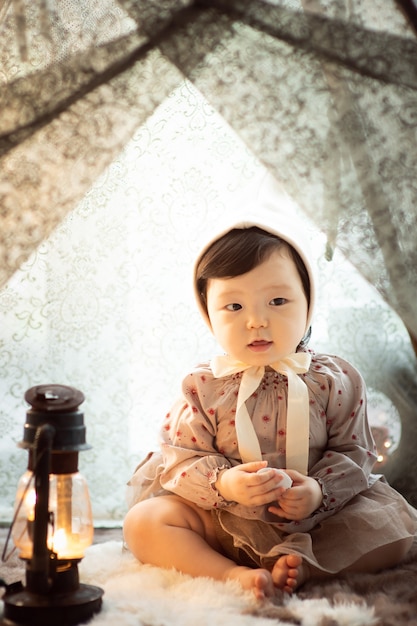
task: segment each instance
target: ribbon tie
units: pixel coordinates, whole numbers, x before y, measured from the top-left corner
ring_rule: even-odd
[[[307,372],[310,366],[311,357],[309,353],[301,352],[291,354],[280,360],[270,364],[274,370],[286,376],[288,381],[288,396],[286,438],[286,468],[296,470],[307,476],[308,468],[309,438],[309,400],[307,386],[298,374]],[[237,400],[235,424],[239,450],[243,462],[262,460],[262,456],[258,440],[253,424],[246,407],[246,401],[258,387],[265,373],[265,366],[252,366],[238,361],[227,355],[213,357],[211,361],[213,375],[218,378],[236,373],[243,372]]]

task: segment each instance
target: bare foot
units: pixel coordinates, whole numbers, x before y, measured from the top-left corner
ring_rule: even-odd
[[[290,554],[279,557],[272,570],[272,578],[275,586],[283,591],[287,593],[291,593],[297,589],[300,585],[304,583],[308,576],[308,572],[307,567],[300,556]]]
[[[225,579],[238,580],[244,589],[253,591],[257,600],[264,600],[265,598],[275,596],[276,591],[271,573],[265,569],[254,569],[242,566],[236,566],[227,571],[225,575]]]

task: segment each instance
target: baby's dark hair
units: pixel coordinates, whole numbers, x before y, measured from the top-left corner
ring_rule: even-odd
[[[197,264],[195,272],[196,288],[203,308],[207,315],[207,288],[208,280],[212,278],[232,278],[247,273],[268,259],[273,252],[282,249],[287,251],[294,262],[300,277],[308,305],[310,307],[310,282],[307,269],[299,254],[289,243],[277,236],[258,227],[240,228],[232,229],[213,243],[203,254]],[[300,348],[306,346],[311,334],[310,328],[300,344]]]

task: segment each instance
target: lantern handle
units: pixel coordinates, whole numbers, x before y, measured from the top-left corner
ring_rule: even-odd
[[[53,583],[50,575],[50,551],[47,545],[47,540],[49,517],[49,479],[51,460],[52,441],[55,434],[55,428],[50,424],[44,424],[37,429],[34,444],[34,451],[35,467],[34,471],[36,499],[34,512],[33,533],[33,547],[32,556],[27,566],[26,577],[27,589],[33,593],[46,594]]]

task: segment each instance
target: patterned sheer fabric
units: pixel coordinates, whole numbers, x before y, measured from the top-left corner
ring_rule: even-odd
[[[417,67],[416,8],[413,1],[375,0],[95,0],[0,0],[0,286],[4,287],[16,271],[90,191],[96,180],[116,159],[129,141],[166,99],[187,80],[242,140],[247,148],[276,179],[327,238],[327,255],[330,259],[337,247],[377,290],[402,320],[415,343],[417,335],[417,182]]]
[[[78,3],[70,0],[55,3],[16,1],[2,4],[1,47],[1,279],[2,283],[88,190],[97,175],[107,166],[140,124],[184,77],[188,77],[329,237],[329,250],[337,244],[401,316],[410,331],[416,336],[417,248],[415,244],[417,43],[413,27],[401,5],[391,1],[365,2],[357,0],[215,1],[168,0],[158,2],[128,0]]]

